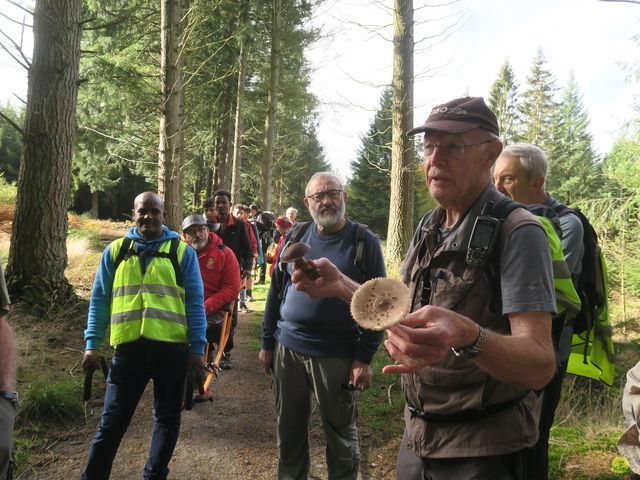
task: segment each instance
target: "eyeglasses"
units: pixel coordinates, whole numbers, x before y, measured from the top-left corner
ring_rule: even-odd
[[[466,148],[483,145],[494,141],[494,139],[489,139],[478,143],[464,144],[452,142],[444,144],[430,143],[424,144],[423,149],[424,154],[428,157],[430,157],[435,153],[436,147],[442,151],[446,154],[455,158],[459,158],[463,155]]]
[[[316,193],[308,196],[305,198],[312,200],[316,203],[321,203],[324,199],[328,197],[330,200],[334,201],[339,199],[343,191],[344,190],[338,189],[333,189],[335,190],[330,190]]]

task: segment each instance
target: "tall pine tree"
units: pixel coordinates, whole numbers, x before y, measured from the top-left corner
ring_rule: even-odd
[[[549,151],[554,110],[557,106],[554,97],[557,88],[553,74],[546,68],[546,60],[541,49],[539,49],[533,61],[530,74],[527,78],[527,86],[522,98],[522,102],[520,106],[520,117],[522,121],[520,131],[518,136],[520,141],[532,143],[544,149],[545,151]]]
[[[581,93],[572,73],[563,94],[562,100],[555,111],[553,117],[551,135],[546,144],[549,161],[549,172],[547,178],[547,189],[560,200],[570,204],[595,196],[601,185],[601,170],[599,161],[592,145],[592,137],[588,130],[589,124],[588,115],[584,108]]]
[[[496,80],[492,85],[488,101],[492,110],[497,116],[500,133],[505,145],[516,141],[516,130],[518,118],[517,103],[517,95],[518,85],[511,65],[507,59],[501,68]]]
[[[387,238],[387,231],[390,199],[392,126],[392,90],[390,86],[383,90],[378,108],[366,134],[363,136],[356,160],[351,162],[352,175],[347,188],[348,195],[347,208],[348,216],[359,222],[366,224],[377,234],[383,238]],[[412,169],[413,173],[412,178],[414,192],[413,219],[414,226],[428,209],[433,208],[435,203],[424,186],[424,177],[420,172],[420,159],[416,156]]]

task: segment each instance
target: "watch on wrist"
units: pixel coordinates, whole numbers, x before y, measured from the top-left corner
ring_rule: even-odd
[[[451,349],[456,356],[456,357],[464,359],[472,359],[478,356],[482,351],[486,343],[487,338],[487,334],[486,329],[479,325],[479,332],[478,336],[474,342],[470,345],[457,349],[453,347]]]

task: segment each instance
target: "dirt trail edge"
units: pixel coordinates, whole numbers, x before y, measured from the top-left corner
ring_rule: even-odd
[[[213,403],[196,404],[192,411],[183,411],[180,437],[170,465],[169,479],[194,480],[218,477],[226,479],[275,479],[277,461],[274,406],[271,381],[258,362],[256,351],[249,349],[246,329],[242,327],[242,314],[232,357],[235,368],[223,372],[213,385]],[[97,401],[93,406],[93,415],[89,416],[86,428],[75,429],[47,448],[49,457],[40,463],[37,473],[24,473],[19,479],[50,480],[66,480],[79,478],[85,464],[89,445],[101,413],[102,401]],[[115,459],[111,476],[111,480],[128,480],[142,477],[142,470],[147,458],[152,426],[152,384],[150,383],[140,403]],[[375,453],[368,445],[368,436],[360,429],[362,458],[360,479],[395,479],[394,465],[397,442]],[[324,440],[321,426],[314,419],[311,432],[311,480],[327,479],[324,455]]]

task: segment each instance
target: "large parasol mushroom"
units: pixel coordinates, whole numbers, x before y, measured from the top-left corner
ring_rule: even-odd
[[[363,327],[372,330],[383,330],[397,324],[409,313],[411,302],[409,289],[400,281],[388,278],[376,278],[363,283],[355,292],[350,303],[351,313],[356,322]]]

